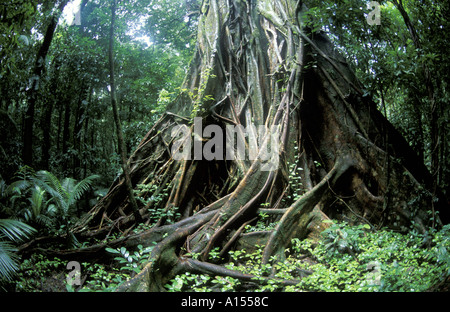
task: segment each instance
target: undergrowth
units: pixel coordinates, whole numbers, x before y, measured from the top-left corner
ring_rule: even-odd
[[[290,248],[286,250],[287,258],[283,261],[272,261],[265,265],[261,262],[263,247],[258,245],[256,251],[250,252],[243,250],[230,251],[230,260],[225,267],[255,276],[255,282],[243,283],[237,279],[228,277],[192,274],[188,273],[176,276],[166,287],[169,291],[330,291],[368,292],[373,291],[391,292],[396,291],[406,292],[427,290],[450,275],[450,243],[449,236],[450,226],[446,226],[440,231],[431,230],[426,236],[413,232],[402,234],[387,230],[372,232],[366,225],[350,226],[345,223],[335,223],[322,233],[322,239],[315,245],[309,240],[294,239]],[[296,285],[286,286],[280,282],[281,279],[299,281]],[[264,284],[258,281],[269,276],[273,278]]]
[[[246,291],[267,291],[300,292],[305,291],[392,292],[399,291],[403,292],[424,291],[444,280],[450,275],[450,225],[445,226],[440,230],[431,230],[426,234],[420,234],[414,231],[404,234],[387,230],[371,231],[367,225],[351,226],[345,223],[332,223],[330,227],[322,233],[322,239],[317,243],[307,239],[303,240],[295,239],[285,253],[286,257],[281,262],[272,257],[268,264],[262,264],[263,246],[256,246],[254,251],[240,250],[229,251],[227,259],[220,259],[218,250],[213,249],[210,254],[210,259],[217,263],[221,261],[226,268],[255,276],[253,281],[243,282],[233,277],[186,273],[177,276],[166,285],[166,289],[173,292]],[[106,250],[116,257],[112,265],[81,263],[82,285],[77,287],[67,284],[67,263],[59,259],[48,259],[41,255],[33,255],[30,259],[23,261],[16,285],[15,291],[114,291],[120,284],[134,276],[147,261],[153,247],[140,247],[134,251],[128,251],[125,247]],[[281,280],[297,281],[292,285],[282,284]]]

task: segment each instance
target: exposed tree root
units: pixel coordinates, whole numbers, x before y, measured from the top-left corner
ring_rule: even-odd
[[[297,15],[301,1],[252,1],[204,0],[199,26],[197,50],[183,86],[183,91],[165,113],[143,139],[129,160],[130,176],[138,197],[144,200],[140,212],[150,229],[137,234],[130,234],[135,224],[122,175],[115,181],[108,193],[79,223],[74,230],[80,236],[92,236],[104,241],[110,232],[121,233],[126,237],[78,250],[64,252],[71,257],[97,255],[107,246],[155,246],[145,267],[140,273],[120,287],[119,291],[160,291],[177,274],[187,272],[231,276],[246,281],[253,280],[253,276],[233,271],[207,261],[210,251],[217,246],[222,257],[231,249],[254,245],[258,242],[264,243],[263,263],[267,263],[273,255],[282,260],[284,251],[293,238],[317,237],[326,226],[322,221],[330,218],[357,223],[368,223],[375,229],[386,226],[403,231],[411,227],[412,221],[421,229],[429,223],[425,208],[431,199],[429,174],[402,137],[376,108],[375,103],[363,95],[358,81],[348,65],[323,33],[310,33],[300,23]],[[197,159],[175,160],[170,152],[178,138],[172,136],[174,127],[182,125],[193,131],[192,113],[202,118],[203,128],[214,123],[225,131],[227,125],[238,126],[237,137],[245,138],[244,147],[256,153],[257,158],[201,160]],[[258,220],[260,211],[266,212],[277,225],[274,231],[244,233],[245,226]],[[261,170],[272,162],[263,157],[263,151],[279,142],[278,165],[274,170]],[[255,146],[244,133],[252,125],[266,125],[266,131]],[[214,138],[192,136],[192,150],[197,143],[201,148]],[[202,261],[190,259],[187,253],[199,253]],[[162,215],[155,224],[151,217],[155,211]],[[295,202],[288,196],[295,192],[302,195]],[[412,198],[416,198],[417,206],[408,205]],[[299,179],[294,181],[293,170],[297,170]],[[177,212],[175,222],[168,214]],[[274,138],[270,129],[279,129]],[[289,285],[297,281],[278,281]]]
[[[352,159],[348,158],[344,159],[340,158],[332,169],[313,189],[306,193],[299,199],[286,211],[275,229],[272,233],[263,253],[263,263],[266,264],[273,255],[284,254],[284,250],[290,245],[292,239],[297,237],[304,238],[306,235],[306,230],[310,221],[309,214],[324,196],[328,189],[333,189],[333,188],[338,180],[352,165]]]

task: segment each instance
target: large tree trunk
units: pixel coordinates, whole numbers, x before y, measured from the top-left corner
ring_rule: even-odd
[[[431,201],[430,190],[432,179],[424,165],[401,136],[377,109],[375,103],[363,95],[362,89],[344,58],[338,54],[324,33],[311,33],[301,25],[299,1],[256,1],[204,0],[199,25],[197,49],[180,95],[143,139],[129,160],[131,180],[140,197],[149,200],[140,210],[144,218],[152,210],[163,208],[168,212],[176,210],[179,214],[175,224],[170,225],[166,214],[149,230],[139,235],[141,245],[157,242],[148,264],[140,274],[122,286],[122,290],[162,290],[166,282],[179,272],[190,271],[228,275],[233,274],[219,265],[205,262],[209,251],[217,247],[224,253],[249,236],[242,233],[243,225],[256,221],[262,202],[278,222],[274,231],[258,234],[265,246],[264,262],[273,256],[281,257],[293,238],[316,237],[326,224],[320,221],[330,218],[356,223],[366,223],[376,229],[384,226],[405,231],[413,225],[423,231],[429,220],[426,210]],[[124,177],[120,176],[112,185],[109,192],[78,225],[79,232],[95,228],[98,235],[118,229],[126,234],[134,222]],[[228,159],[216,150],[213,161],[198,157],[198,146],[204,146],[204,152],[212,152],[210,145],[219,141],[217,133],[211,138],[198,129],[200,119],[203,129],[209,125],[217,125],[225,132],[226,126],[246,127],[246,152],[257,153],[256,159]],[[265,125],[265,131],[257,144],[252,144],[251,125]],[[177,160],[173,153],[184,142],[183,152],[195,151],[192,158]],[[288,164],[300,169],[301,185],[292,181]],[[174,135],[173,129],[186,132],[188,128],[194,133],[193,137]],[[201,253],[200,261],[187,258],[186,252]],[[234,147],[224,140],[223,154]],[[294,192],[303,194],[294,201],[287,197]],[[238,137],[243,138],[244,131],[236,131]],[[275,157],[267,159],[267,150]],[[238,278],[252,278],[235,273]],[[163,230],[167,235],[155,235]]]

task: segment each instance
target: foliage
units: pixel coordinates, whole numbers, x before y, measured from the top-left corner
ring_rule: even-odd
[[[13,243],[19,243],[31,236],[35,231],[32,227],[20,221],[9,219],[0,219],[0,283],[4,283],[6,281],[12,281],[16,272],[19,267],[19,258],[15,253],[17,250]]]
[[[257,223],[253,226],[248,224],[245,228],[246,232],[268,231],[272,230],[276,227],[276,222],[269,222],[271,221],[270,217],[267,213],[261,212],[260,214],[259,212],[259,217]]]
[[[29,259],[24,259],[20,266],[20,270],[18,273],[18,277],[15,284],[15,292],[33,292],[38,290],[45,291],[42,287],[47,287],[47,280],[48,280],[58,272],[65,270],[66,266],[65,262],[58,258],[49,259],[41,254],[35,254]],[[63,275],[60,276],[62,282],[64,279]],[[53,286],[48,285],[48,287],[54,290]]]
[[[45,197],[46,191],[36,184],[34,187],[32,187],[31,195],[28,199],[30,203],[29,208],[24,210],[24,220],[29,224],[35,224],[42,227],[49,228],[54,224],[52,219],[56,216],[57,212],[55,205],[51,205],[48,203],[52,200],[46,200]]]
[[[217,77],[212,73],[214,68],[208,67],[201,73],[200,83],[199,87],[194,87],[193,90],[187,89],[181,89],[181,93],[187,94],[191,100],[193,104],[192,110],[190,114],[191,120],[196,117],[203,116],[207,111],[206,104],[214,101],[214,97],[211,95],[206,93],[207,89],[207,83],[211,80],[209,79]]]
[[[353,254],[359,252],[358,242],[365,234],[365,230],[369,230],[370,226],[366,224],[350,227],[349,228],[345,222],[336,224],[331,221],[325,223],[334,223],[322,233],[323,239],[322,241],[327,251],[330,255],[334,255],[336,253],[346,253]]]
[[[78,291],[83,292],[112,292],[122,283],[130,278],[129,274],[121,272],[116,268],[108,268],[104,265],[99,264],[82,263],[84,270],[87,274],[88,277],[83,287]],[[68,291],[74,291],[73,288],[68,287]]]
[[[449,68],[448,54],[446,50],[450,42],[450,38],[446,30],[449,26],[448,15],[450,8],[448,2],[429,1],[425,4],[412,1],[401,1],[406,10],[419,39],[419,46],[414,42],[412,35],[394,1],[377,1],[380,5],[380,25],[369,25],[366,20],[372,9],[365,0],[327,1],[304,1],[310,10],[304,15],[304,23],[312,29],[326,31],[340,51],[353,66],[359,79],[364,87],[364,92],[374,98],[379,108],[402,133],[409,143],[432,171],[432,154],[439,154],[440,172],[434,172],[437,184],[445,191],[449,184],[449,162],[444,156],[449,147],[448,136],[448,112],[445,108],[449,98],[447,87]],[[433,106],[427,94],[427,84],[424,67],[433,73],[431,79],[435,94],[435,105]],[[432,114],[440,114],[436,119]],[[438,136],[440,142],[434,142]]]
[[[61,181],[54,175],[47,171],[39,171],[36,178],[33,179],[40,189],[45,190],[51,196],[51,202],[53,202],[56,207],[56,211],[57,219],[61,228],[65,228],[69,241],[75,244],[77,242],[75,237],[70,230],[71,218],[75,211],[77,201],[80,200],[83,194],[90,189],[93,181],[100,177],[96,175],[90,176],[82,180],[77,183],[73,178],[66,178]]]
[[[111,248],[106,248],[106,251],[117,256],[115,258],[119,267],[112,267],[108,268],[103,265],[97,264],[83,263],[84,270],[87,274],[86,282],[79,291],[82,292],[98,292],[112,292],[116,290],[118,286],[140,272],[145,264],[154,246],[144,248],[142,245],[138,245],[136,251],[132,252],[128,251],[125,247],[115,249]],[[68,287],[68,291],[74,291],[72,287]]]
[[[159,189],[155,184],[138,184],[134,191],[137,201],[141,204],[146,207],[149,215],[149,218],[152,224],[157,222],[162,219],[169,224],[172,223],[180,217],[180,215],[177,211],[178,208],[172,206],[165,208],[161,206],[164,200],[168,197],[169,193],[169,189],[170,185],[168,183],[163,189]]]
[[[10,1],[0,4],[0,130],[4,134],[0,149],[0,271],[6,280],[12,280],[18,267],[15,245],[32,234],[32,226],[39,234],[66,235],[74,244],[75,238],[69,229],[81,212],[80,199],[92,185],[97,173],[102,176],[101,187],[107,188],[120,171],[109,102],[107,61],[106,56],[110,9],[108,1],[83,1],[81,25],[68,25],[61,19],[46,58],[41,60],[45,69],[40,80],[33,129],[35,171],[29,167],[23,167],[19,153],[25,140],[23,128],[37,53],[57,3],[53,1]],[[450,183],[450,162],[446,156],[450,147],[447,103],[450,98],[448,90],[449,3],[436,1],[419,2],[402,1],[419,37],[420,47],[414,41],[394,1],[381,1],[381,25],[369,25],[365,19],[369,11],[367,0],[323,1],[309,0],[304,2],[309,8],[302,21],[310,30],[326,32],[351,63],[364,87],[363,94],[374,98],[380,110],[402,133],[431,170],[436,184],[446,192]],[[261,247],[255,251],[236,250],[230,252],[227,267],[262,278],[276,272],[268,282],[244,283],[235,278],[190,274],[178,276],[166,287],[173,291],[245,290],[272,291],[280,290],[367,291],[422,291],[450,274],[449,229],[431,230],[425,236],[412,232],[405,235],[385,230],[374,232],[366,225],[352,227],[344,223],[333,223],[323,234],[322,240],[316,246],[307,240],[293,242],[286,261],[261,265]],[[206,68],[193,89],[179,89],[195,45],[195,35],[201,0],[119,1],[116,37],[116,58],[118,102],[129,154],[179,94],[188,96],[193,104],[190,117],[202,116],[216,99],[208,93],[208,84],[216,69]],[[121,270],[98,264],[83,264],[89,275],[84,290],[111,290],[138,271],[150,251],[141,247],[134,253],[122,248],[108,250],[116,255]],[[140,204],[147,207],[151,224],[160,221],[171,223],[180,218],[177,207],[162,207],[170,192],[170,184],[158,189],[155,177],[150,177],[151,183],[137,186],[136,195]],[[52,269],[63,270],[63,261],[38,258],[23,261],[18,290],[36,290],[43,279],[48,279]],[[300,178],[302,169],[297,155],[286,165],[289,178],[288,193],[281,204],[288,205],[301,197],[305,188]],[[272,230],[275,224],[269,215],[261,213],[257,222],[246,227],[246,232]],[[424,67],[429,67],[436,105],[432,106],[427,95]],[[433,199],[433,194],[413,196],[408,204],[415,209],[426,196]],[[283,286],[278,279],[300,279],[297,286]],[[216,249],[210,252],[210,259],[221,263]],[[432,157],[438,154],[439,166],[433,168]],[[146,230],[150,225],[139,225],[134,231]],[[321,163],[314,161],[316,168],[323,167]]]
[[[81,25],[69,25],[61,18],[52,40],[45,64],[45,70],[40,80],[34,120],[33,143],[33,167],[50,171],[62,176],[72,176],[79,181],[95,172],[105,177],[104,184],[110,185],[120,168],[115,157],[110,157],[116,151],[116,141],[111,139],[115,130],[111,116],[112,112],[109,106],[107,52],[110,6],[109,2],[93,1],[84,2],[80,8]],[[176,88],[180,86],[195,45],[196,14],[186,10],[186,1],[146,1],[135,0],[118,2],[116,41],[117,98],[129,153],[165,110],[165,106],[175,98]],[[9,35],[0,37],[0,88],[1,98],[0,107],[1,117],[0,128],[5,129],[16,127],[18,131],[11,131],[0,149],[0,158],[5,164],[3,178],[9,182],[13,174],[22,164],[19,154],[25,137],[20,135],[24,117],[28,107],[27,98],[36,56],[50,19],[56,8],[57,3],[44,1],[38,7],[34,1],[12,2],[0,5],[0,28]]]
[[[2,48],[0,51],[0,64],[8,63],[8,66],[2,66],[0,69],[0,79],[16,70],[13,51],[22,45],[28,46],[30,44],[29,39],[24,33],[31,25],[31,17],[36,11],[36,5],[35,1],[21,1],[13,0],[0,4],[0,30],[3,35],[0,38],[0,45]]]
[[[282,261],[274,258],[267,264],[261,264],[263,246],[257,246],[253,251],[235,250],[228,252],[228,261],[223,267],[231,270],[255,276],[253,282],[245,282],[233,277],[186,273],[175,277],[165,288],[169,291],[198,291],[202,292],[217,291],[341,291],[361,292],[372,291],[425,291],[450,275],[450,242],[448,238],[450,234],[450,226],[446,226],[439,231],[431,229],[424,235],[413,232],[402,234],[387,230],[372,231],[365,225],[350,226],[345,223],[334,223],[322,233],[322,239],[317,244],[309,240],[294,239],[290,248],[286,250],[286,259]],[[83,273],[87,278],[78,291],[113,291],[121,284],[140,272],[147,260],[153,248],[139,245],[136,251],[129,251],[125,247],[105,249],[114,256],[118,267],[109,267],[99,264],[83,263]],[[49,259],[37,254],[22,263],[16,285],[16,291],[34,291],[49,288],[54,289],[64,287],[66,262],[57,258]],[[210,254],[211,259],[220,261],[217,250],[213,249]],[[296,285],[283,285],[282,280],[299,281]],[[72,287],[67,287],[67,291],[77,291]],[[194,254],[186,254],[193,258]]]
[[[295,152],[294,159],[293,163],[287,162],[289,173],[289,189],[290,191],[287,197],[289,199],[293,202],[297,201],[303,193],[303,184],[301,180],[301,171],[303,171],[303,168],[299,166],[299,160],[298,147],[296,144],[294,147]]]
[[[307,239],[303,240],[294,239],[290,248],[286,251],[288,256],[283,262],[273,258],[269,264],[263,266],[261,262],[263,248],[259,246],[255,251],[238,250],[229,252],[230,261],[224,267],[255,276],[255,283],[245,283],[234,278],[226,277],[191,274],[178,275],[166,286],[169,291],[237,291],[247,290],[260,291],[347,291],[356,292],[379,291],[425,291],[450,275],[450,242],[448,238],[450,227],[446,225],[441,231],[431,230],[426,236],[413,232],[402,234],[387,230],[371,231],[367,225],[350,226],[345,223],[335,223],[322,233],[323,237],[317,244]],[[300,281],[295,285],[287,286],[280,283],[280,279]],[[423,246],[424,237],[429,237],[430,247]],[[256,282],[268,276],[272,277],[266,283]]]
[[[17,218],[37,229],[40,234],[51,234],[66,233],[70,242],[76,243],[75,237],[70,232],[70,226],[79,212],[77,206],[84,193],[91,189],[94,180],[100,177],[96,175],[90,176],[78,182],[72,178],[65,178],[60,180],[53,174],[47,171],[40,171],[35,173],[33,169],[25,166],[20,169],[16,175],[16,181],[7,186],[3,180],[2,199],[3,213],[10,217]]]
[[[120,255],[114,258],[119,262],[121,266],[120,270],[127,270],[131,271],[132,276],[140,272],[145,264],[147,263],[147,260],[154,246],[146,247],[145,249],[142,245],[138,245],[137,248],[138,250],[132,253],[124,247],[119,248],[115,249],[110,248],[106,248],[106,251],[110,253]]]

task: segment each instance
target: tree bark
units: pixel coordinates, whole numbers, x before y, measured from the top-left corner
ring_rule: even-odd
[[[245,225],[255,223],[263,203],[265,211],[272,211],[277,224],[275,230],[252,236],[264,246],[264,262],[276,255],[280,259],[293,238],[316,238],[325,227],[324,219],[346,220],[351,224],[367,223],[373,228],[389,227],[404,232],[413,226],[423,231],[429,223],[426,208],[431,198],[430,174],[402,136],[376,108],[376,103],[363,95],[360,84],[349,66],[324,33],[311,33],[297,18],[302,9],[300,1],[252,1],[210,0],[203,3],[199,24],[197,49],[179,96],[142,140],[130,158],[130,178],[134,184],[146,185],[138,196],[148,201],[139,208],[145,217],[164,208],[162,217],[148,232],[171,228],[165,237],[157,240],[147,266],[134,278],[121,286],[121,290],[163,290],[166,283],[176,274],[187,271],[218,272],[223,270],[207,262],[209,252],[217,247],[222,255],[230,249],[243,244]],[[192,117],[201,117],[203,131],[208,125],[219,126],[225,134],[226,126],[243,126],[247,134],[244,144],[246,151],[255,153],[256,158],[232,159],[216,157],[211,160],[195,157],[179,160],[173,158],[173,151],[188,141],[187,151],[206,147],[218,138],[205,136],[192,121]],[[133,224],[124,218],[134,213],[128,196],[127,178],[123,176],[114,182],[108,193],[80,222],[77,229],[80,233],[93,228],[101,229],[108,219],[113,221],[114,227],[124,232]],[[256,145],[250,141],[252,125],[266,125]],[[289,164],[299,169],[301,184],[294,181]],[[174,129],[190,130],[184,141],[175,135]],[[278,145],[276,157],[268,159],[264,152]],[[200,253],[201,263],[190,259],[186,253]],[[168,213],[175,211],[179,214],[174,224],[169,222]],[[237,147],[224,142],[223,154]],[[237,137],[244,137],[242,128],[237,127]],[[287,195],[295,193],[301,197],[295,201]]]

